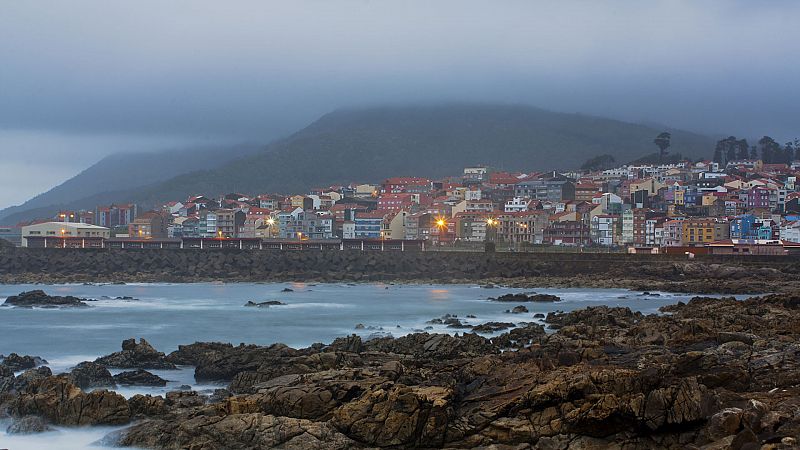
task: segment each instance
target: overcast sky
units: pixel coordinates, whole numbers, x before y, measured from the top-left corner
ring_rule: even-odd
[[[800,25],[800,2],[788,1],[471,1],[467,0],[253,1],[27,1],[0,0],[0,207],[18,203],[61,182],[108,153],[214,141],[266,141],[296,129],[324,113],[341,107],[398,102],[472,100],[525,103],[560,111],[588,113],[639,122],[655,122],[708,133],[753,136],[768,134],[782,141],[800,135]]]

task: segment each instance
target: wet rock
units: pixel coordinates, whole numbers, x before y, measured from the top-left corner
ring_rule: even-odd
[[[249,301],[243,306],[247,307],[251,307],[266,308],[272,306],[286,305],[287,304],[279,301],[273,300],[274,301],[270,301],[258,302]]]
[[[490,298],[490,300],[501,302],[556,302],[561,301],[561,298],[555,295],[547,294],[532,294],[519,293],[515,294],[507,294],[494,298]]]
[[[42,365],[47,364],[47,361],[37,356],[19,355],[16,353],[12,353],[2,359],[0,365],[4,366],[14,372],[16,372],[36,367]]]
[[[95,362],[108,367],[121,368],[134,368],[163,370],[176,369],[175,365],[167,360],[164,353],[159,352],[150,345],[143,337],[138,343],[133,339],[128,339],[122,342],[122,351],[111,354],[97,359]]]
[[[160,396],[156,396],[137,394],[128,400],[131,417],[133,419],[148,417],[159,416],[166,414],[168,410],[166,402],[164,398]]]
[[[138,369],[131,371],[125,371],[113,376],[113,379],[117,384],[125,386],[166,386],[167,381],[162,378],[143,369]]]
[[[742,410],[738,408],[727,408],[718,412],[711,417],[707,426],[707,433],[710,440],[714,441],[737,433],[740,427],[742,416]]]
[[[179,365],[197,365],[202,361],[212,360],[235,348],[230,343],[208,342],[199,342],[188,345],[179,345],[178,350],[174,351],[167,356],[166,360],[171,363]]]
[[[486,323],[475,326],[472,329],[473,332],[478,333],[495,333],[506,329],[515,327],[516,325],[514,323],[506,322],[486,322]]]
[[[303,449],[310,448],[341,450],[357,448],[361,446],[347,437],[328,424],[314,421],[252,413],[221,416],[200,416],[178,419],[177,425],[175,420],[157,419],[144,421],[116,435],[113,444],[120,446],[128,446],[146,448],[248,449],[265,448]]]
[[[130,419],[130,412],[126,399],[118,394],[104,390],[97,390],[86,393],[63,377],[52,376],[34,380],[27,384],[9,404],[9,410],[12,416],[17,417],[35,415],[45,418],[52,423],[60,425],[82,426],[87,425],[118,425],[127,423]]]
[[[294,290],[290,288],[284,288],[280,291],[286,293],[294,292]]]
[[[205,399],[196,392],[189,390],[180,390],[178,391],[171,391],[166,394],[165,402],[168,407],[177,408],[189,408],[205,405]]]
[[[523,305],[519,305],[510,310],[511,313],[514,314],[527,313],[530,311]]]
[[[27,416],[20,418],[14,419],[12,423],[8,427],[6,431],[9,434],[33,434],[51,431],[53,430],[42,417],[32,416]]]
[[[9,306],[30,308],[35,307],[47,308],[70,307],[88,307],[89,305],[85,303],[86,299],[70,296],[51,296],[40,290],[29,291],[23,292],[15,296],[11,296],[6,299],[3,306]]]
[[[439,334],[417,333],[398,338],[388,337],[373,339],[366,342],[364,347],[368,351],[372,351],[410,355],[419,358],[449,359],[489,354],[498,352],[488,339],[473,333],[464,333],[461,337]]]
[[[41,366],[36,368],[27,370],[15,377],[7,377],[0,381],[0,392],[15,393],[23,390],[30,384],[38,380],[52,376],[51,370],[46,366]]]
[[[79,364],[66,375],[67,379],[76,386],[82,389],[88,389],[101,387],[114,388],[116,387],[115,379],[105,366],[92,362],[87,361]]]
[[[340,431],[358,441],[374,446],[438,446],[442,444],[451,409],[450,405],[453,395],[452,391],[443,387],[417,387],[397,386],[390,389],[376,389],[337,409],[331,422]]]

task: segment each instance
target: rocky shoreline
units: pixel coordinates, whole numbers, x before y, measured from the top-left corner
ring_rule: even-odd
[[[199,343],[183,346],[166,355],[143,341],[124,341],[122,351],[80,365],[67,375],[54,375],[44,366],[29,369],[14,378],[13,371],[0,363],[0,413],[13,417],[12,431],[35,431],[53,425],[131,425],[105,439],[105,444],[156,449],[269,448],[420,448],[577,449],[600,448],[637,449],[797,449],[800,424],[800,296],[781,294],[741,300],[696,297],[689,302],[664,307],[661,315],[644,315],[625,308],[595,307],[564,313],[549,313],[545,321],[551,332],[534,323],[491,338],[468,333],[457,336],[417,333],[399,338],[381,337],[365,341],[355,335],[297,350],[281,344],[266,346]],[[129,399],[99,387],[89,392],[79,386],[98,386],[123,380],[107,375],[107,367],[133,369],[123,378],[159,382],[138,370],[151,367],[164,369],[181,365],[195,366],[195,380],[227,384],[209,396],[190,391],[173,391],[164,396],[137,395]],[[42,361],[17,355],[12,360],[37,363]]]

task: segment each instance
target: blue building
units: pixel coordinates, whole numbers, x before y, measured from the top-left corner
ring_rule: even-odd
[[[732,239],[756,239],[758,234],[757,231],[756,220],[756,216],[749,214],[744,214],[738,216],[731,220],[730,225],[730,234]]]

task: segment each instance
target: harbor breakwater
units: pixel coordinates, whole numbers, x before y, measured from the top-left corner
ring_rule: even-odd
[[[624,287],[641,282],[643,287],[665,288],[664,284],[706,283],[724,279],[727,291],[736,291],[737,282],[757,290],[778,280],[784,286],[800,277],[800,262],[797,258],[764,256],[738,257],[703,256],[690,260],[681,255],[661,255],[525,253],[436,252],[287,251],[257,251],[223,250],[201,252],[192,250],[145,250],[133,251],[111,250],[7,248],[0,250],[0,282],[137,282],[246,281],[329,281],[333,282],[396,281],[482,282],[508,284],[597,286],[602,287]]]

